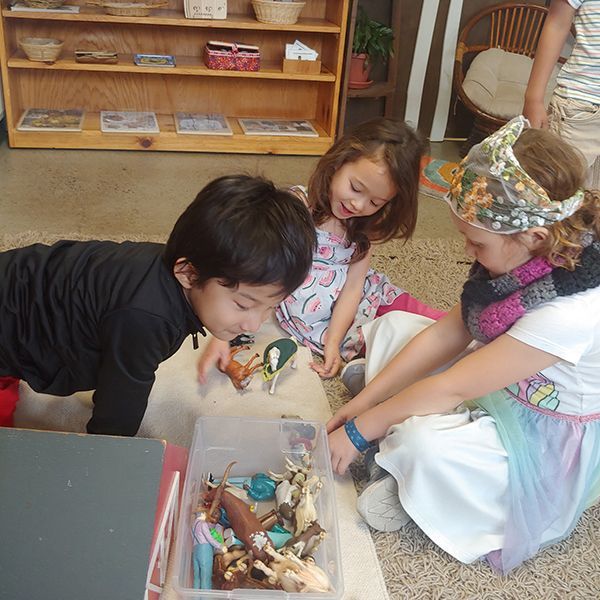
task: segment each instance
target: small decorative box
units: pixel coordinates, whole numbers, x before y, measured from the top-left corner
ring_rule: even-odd
[[[246,71],[258,71],[260,67],[260,52],[258,46],[216,41],[209,41],[206,45],[204,51],[204,60],[207,67],[211,69]]]
[[[184,13],[186,18],[201,19],[226,19],[227,15],[227,0],[184,0]]]

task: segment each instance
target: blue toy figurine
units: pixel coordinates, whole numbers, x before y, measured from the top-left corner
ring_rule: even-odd
[[[291,368],[296,368],[296,354],[298,347],[296,342],[290,338],[282,338],[274,341],[267,345],[264,351],[263,358],[263,381],[272,381],[271,385],[269,389],[269,394],[274,394],[276,382],[282,369],[283,369],[289,361]]]
[[[192,555],[193,577],[193,589],[212,589],[212,578],[214,551],[216,549],[224,553],[228,550],[224,543],[222,533],[223,527],[210,519],[208,510],[202,510],[198,515],[192,527],[193,546]]]

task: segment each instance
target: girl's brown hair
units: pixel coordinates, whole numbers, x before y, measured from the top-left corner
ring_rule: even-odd
[[[551,200],[564,200],[575,194],[577,190],[583,187],[586,174],[586,166],[583,158],[579,151],[555,134],[547,130],[529,129],[523,132],[514,145],[514,153],[523,168],[547,193]],[[554,265],[573,270],[577,264],[586,239],[586,234],[592,233],[596,238],[600,238],[600,192],[596,190],[585,190],[582,206],[571,216],[561,221],[545,226],[550,235],[536,253],[547,258]]]
[[[422,157],[426,150],[426,144],[420,135],[403,122],[386,118],[377,118],[362,124],[340,138],[319,161],[310,179],[308,188],[309,204],[315,224],[320,226],[332,216],[330,196],[331,183],[334,175],[344,164],[364,158],[386,165],[397,190],[397,194],[372,216],[354,218],[345,220],[347,239],[357,245],[352,261],[359,260],[370,248],[371,243],[388,241],[393,238],[409,239],[414,231],[417,219],[418,189]]]

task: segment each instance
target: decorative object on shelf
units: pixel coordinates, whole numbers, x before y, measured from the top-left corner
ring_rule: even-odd
[[[349,88],[358,89],[368,87],[373,83],[369,78],[371,66],[378,62],[385,62],[393,53],[393,32],[391,28],[369,17],[363,7],[358,7],[352,47],[352,54],[349,75]]]
[[[139,53],[134,55],[133,59],[135,64],[139,66],[156,67],[175,67],[176,63],[174,55],[148,54],[141,54]]]
[[[274,24],[292,24],[296,23],[305,4],[305,2],[278,0],[252,0],[252,5],[255,11],[256,19],[260,22]]]
[[[209,41],[206,45],[204,51],[204,61],[208,69],[244,71],[258,71],[260,67],[260,51],[258,46],[218,41]]]
[[[150,14],[151,10],[167,6],[169,2],[163,1],[154,3],[122,2],[107,2],[103,0],[87,0],[87,4],[97,6],[104,8],[105,12],[110,15],[121,16],[147,16]]]
[[[23,3],[16,2],[16,3],[10,5],[10,10],[12,11],[35,12],[39,12],[43,13],[48,12],[70,14],[76,14],[80,12],[80,5],[65,5],[61,3],[59,6],[54,7],[50,8],[44,7],[43,8],[35,7],[30,6]]]
[[[284,58],[283,61],[282,70],[284,73],[305,74],[317,74],[321,73],[321,60],[303,60],[297,59],[293,60]]]
[[[47,9],[51,9],[59,7],[64,4],[64,0],[22,0],[28,7],[32,8]]]
[[[109,50],[103,51],[74,50],[76,62],[82,63],[101,64],[116,64],[118,61],[118,55],[116,51]]]
[[[184,0],[184,13],[186,18],[199,19],[226,19],[227,15],[227,0]]]
[[[52,38],[47,38],[27,37],[19,40],[19,45],[30,61],[43,62],[50,64],[54,63],[60,55],[63,45],[63,41]]]
[[[309,121],[305,120],[264,119],[248,118],[239,118],[238,123],[246,135],[263,135],[286,136],[297,136],[318,137],[318,133]]]
[[[101,111],[100,119],[101,131],[107,133],[113,132],[118,133],[159,133],[158,121],[154,112],[116,111]]]
[[[293,44],[286,43],[285,48],[285,56],[283,60],[282,70],[287,73],[306,74],[317,74],[321,72],[321,62],[318,58],[318,53],[313,49],[304,44],[299,40],[295,40]]]
[[[177,134],[220,135],[232,135],[233,133],[226,117],[221,114],[207,114],[195,113],[177,112],[175,115],[175,123]]]
[[[49,131],[74,132],[81,131],[84,111],[80,109],[58,109],[30,108],[24,112],[16,128],[21,131]]]

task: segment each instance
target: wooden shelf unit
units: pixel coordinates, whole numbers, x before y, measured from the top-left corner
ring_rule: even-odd
[[[229,0],[227,20],[185,19],[182,0],[171,0],[167,9],[154,11],[147,17],[121,17],[104,14],[104,9],[82,5],[78,14],[10,10],[7,0],[1,0],[0,63],[4,85],[9,145],[16,148],[68,148],[158,150],[321,155],[330,147],[335,137],[345,48],[346,28],[350,0],[307,0],[298,23],[287,25],[264,24],[255,19],[250,0]],[[257,72],[211,70],[204,65],[203,52],[206,41],[215,40],[259,45],[261,52],[261,69]],[[43,132],[17,131],[16,126],[24,110],[29,108],[82,109],[86,111],[82,132]],[[320,137],[245,136],[237,124],[237,117],[304,119],[310,120]],[[159,122],[160,134],[104,133],[100,131],[99,114],[101,110],[155,111]],[[230,136],[178,135],[175,130],[174,112],[222,113],[229,118],[234,134]],[[285,44],[298,39],[319,52],[322,63],[321,73],[313,74],[283,73],[282,66]],[[52,64],[29,61],[18,46],[18,40],[24,37],[52,37],[65,41],[59,60]],[[74,61],[75,49],[92,50],[116,49],[120,58],[117,64],[85,64]],[[134,53],[172,54],[176,60],[175,68],[141,67],[133,63]]]
[[[352,54],[352,41],[354,37],[354,33],[359,0],[350,0],[349,23],[347,29],[347,36],[344,74],[341,87],[338,129],[338,135],[343,135],[347,104],[350,98],[371,98],[375,99],[383,97],[385,101],[384,108],[384,116],[389,117],[394,116],[396,100],[397,77],[399,65],[401,10],[401,0],[391,0],[390,26],[394,32],[393,55],[387,60],[386,81],[377,81],[367,88],[361,89],[352,89],[348,87],[348,79],[349,67]]]

